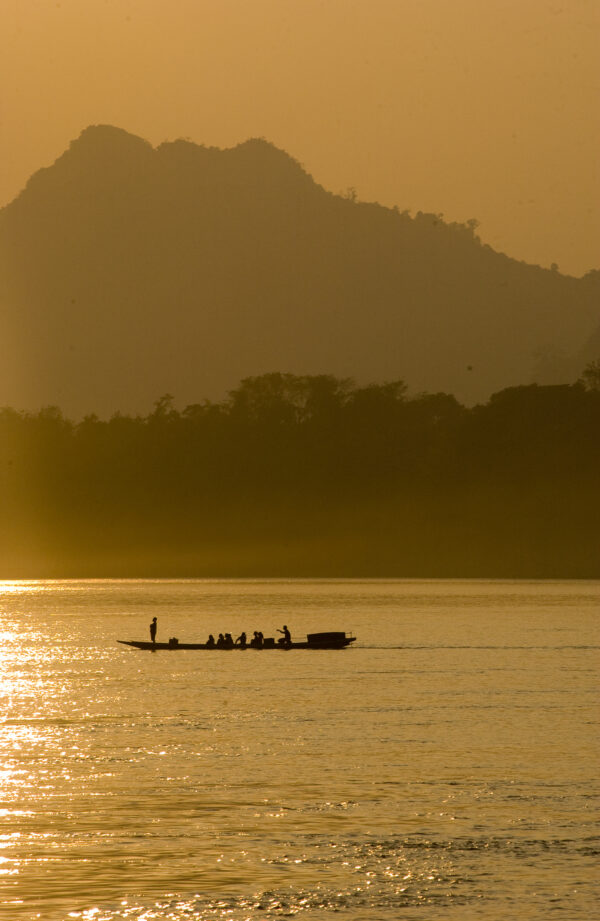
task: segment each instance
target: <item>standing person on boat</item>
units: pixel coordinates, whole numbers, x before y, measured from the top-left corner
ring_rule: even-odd
[[[283,639],[278,641],[285,645],[291,645],[291,634],[287,626],[288,625],[283,625],[283,629],[277,628],[277,632],[283,633]]]
[[[154,617],[150,625],[150,634],[151,642],[154,643],[156,642],[157,624],[157,617]]]

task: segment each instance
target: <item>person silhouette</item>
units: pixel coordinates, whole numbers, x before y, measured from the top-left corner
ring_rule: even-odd
[[[150,634],[151,642],[154,643],[156,642],[157,624],[157,617],[154,617],[150,625]]]
[[[283,629],[278,628],[277,632],[283,633],[283,638],[279,640],[279,643],[285,645],[291,645],[291,634],[287,626],[288,625],[283,625]]]

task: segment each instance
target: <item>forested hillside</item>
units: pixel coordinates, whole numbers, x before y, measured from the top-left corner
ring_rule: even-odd
[[[444,222],[443,215],[406,211],[358,201],[353,193],[333,194],[320,187],[293,158],[262,139],[254,139],[229,150],[202,147],[182,140],[153,147],[142,139],[110,126],[89,127],[53,165],[34,174],[21,194],[0,212],[0,403],[32,410],[52,402],[76,419],[87,413],[146,412],[157,393],[172,392],[185,404],[200,394],[220,400],[234,381],[282,368],[298,375],[330,373],[362,382],[404,378],[418,391],[444,391],[471,405],[512,384],[572,382],[582,366],[579,354],[600,324],[600,273],[592,272],[580,279],[519,262],[482,244],[475,219],[462,225]]]

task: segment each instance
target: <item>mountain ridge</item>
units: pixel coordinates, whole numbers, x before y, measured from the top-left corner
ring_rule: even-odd
[[[89,126],[51,166],[35,172],[20,195],[0,211],[0,295],[7,334],[0,358],[0,403],[27,406],[56,403],[71,413],[143,410],[167,390],[186,403],[223,393],[241,378],[278,369],[303,374],[328,373],[364,380],[403,379],[416,390],[444,390],[469,403],[484,399],[497,389],[537,378],[544,384],[578,376],[577,358],[599,326],[600,273],[590,273],[580,279],[516,261],[480,242],[474,224],[447,224],[440,215],[404,212],[326,192],[292,156],[259,137],[222,151],[180,139],[152,147],[147,141],[113,126]]]

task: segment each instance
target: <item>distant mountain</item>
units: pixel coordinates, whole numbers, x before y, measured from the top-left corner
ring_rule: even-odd
[[[0,404],[29,408],[56,403],[69,414],[146,411],[159,396],[170,391],[180,405],[219,397],[244,377],[277,370],[299,374],[327,373],[367,381],[405,379],[412,391],[447,391],[466,402],[481,400],[503,387],[531,381],[541,363],[557,381],[571,374],[570,357],[582,352],[600,323],[600,272],[578,279],[513,260],[480,243],[473,226],[446,224],[438,215],[406,213],[325,192],[290,156],[258,138],[224,151],[180,140],[153,148],[145,141],[113,126],[87,127],[53,165],[34,174],[22,193],[0,212]],[[563,362],[544,361],[558,354]]]

